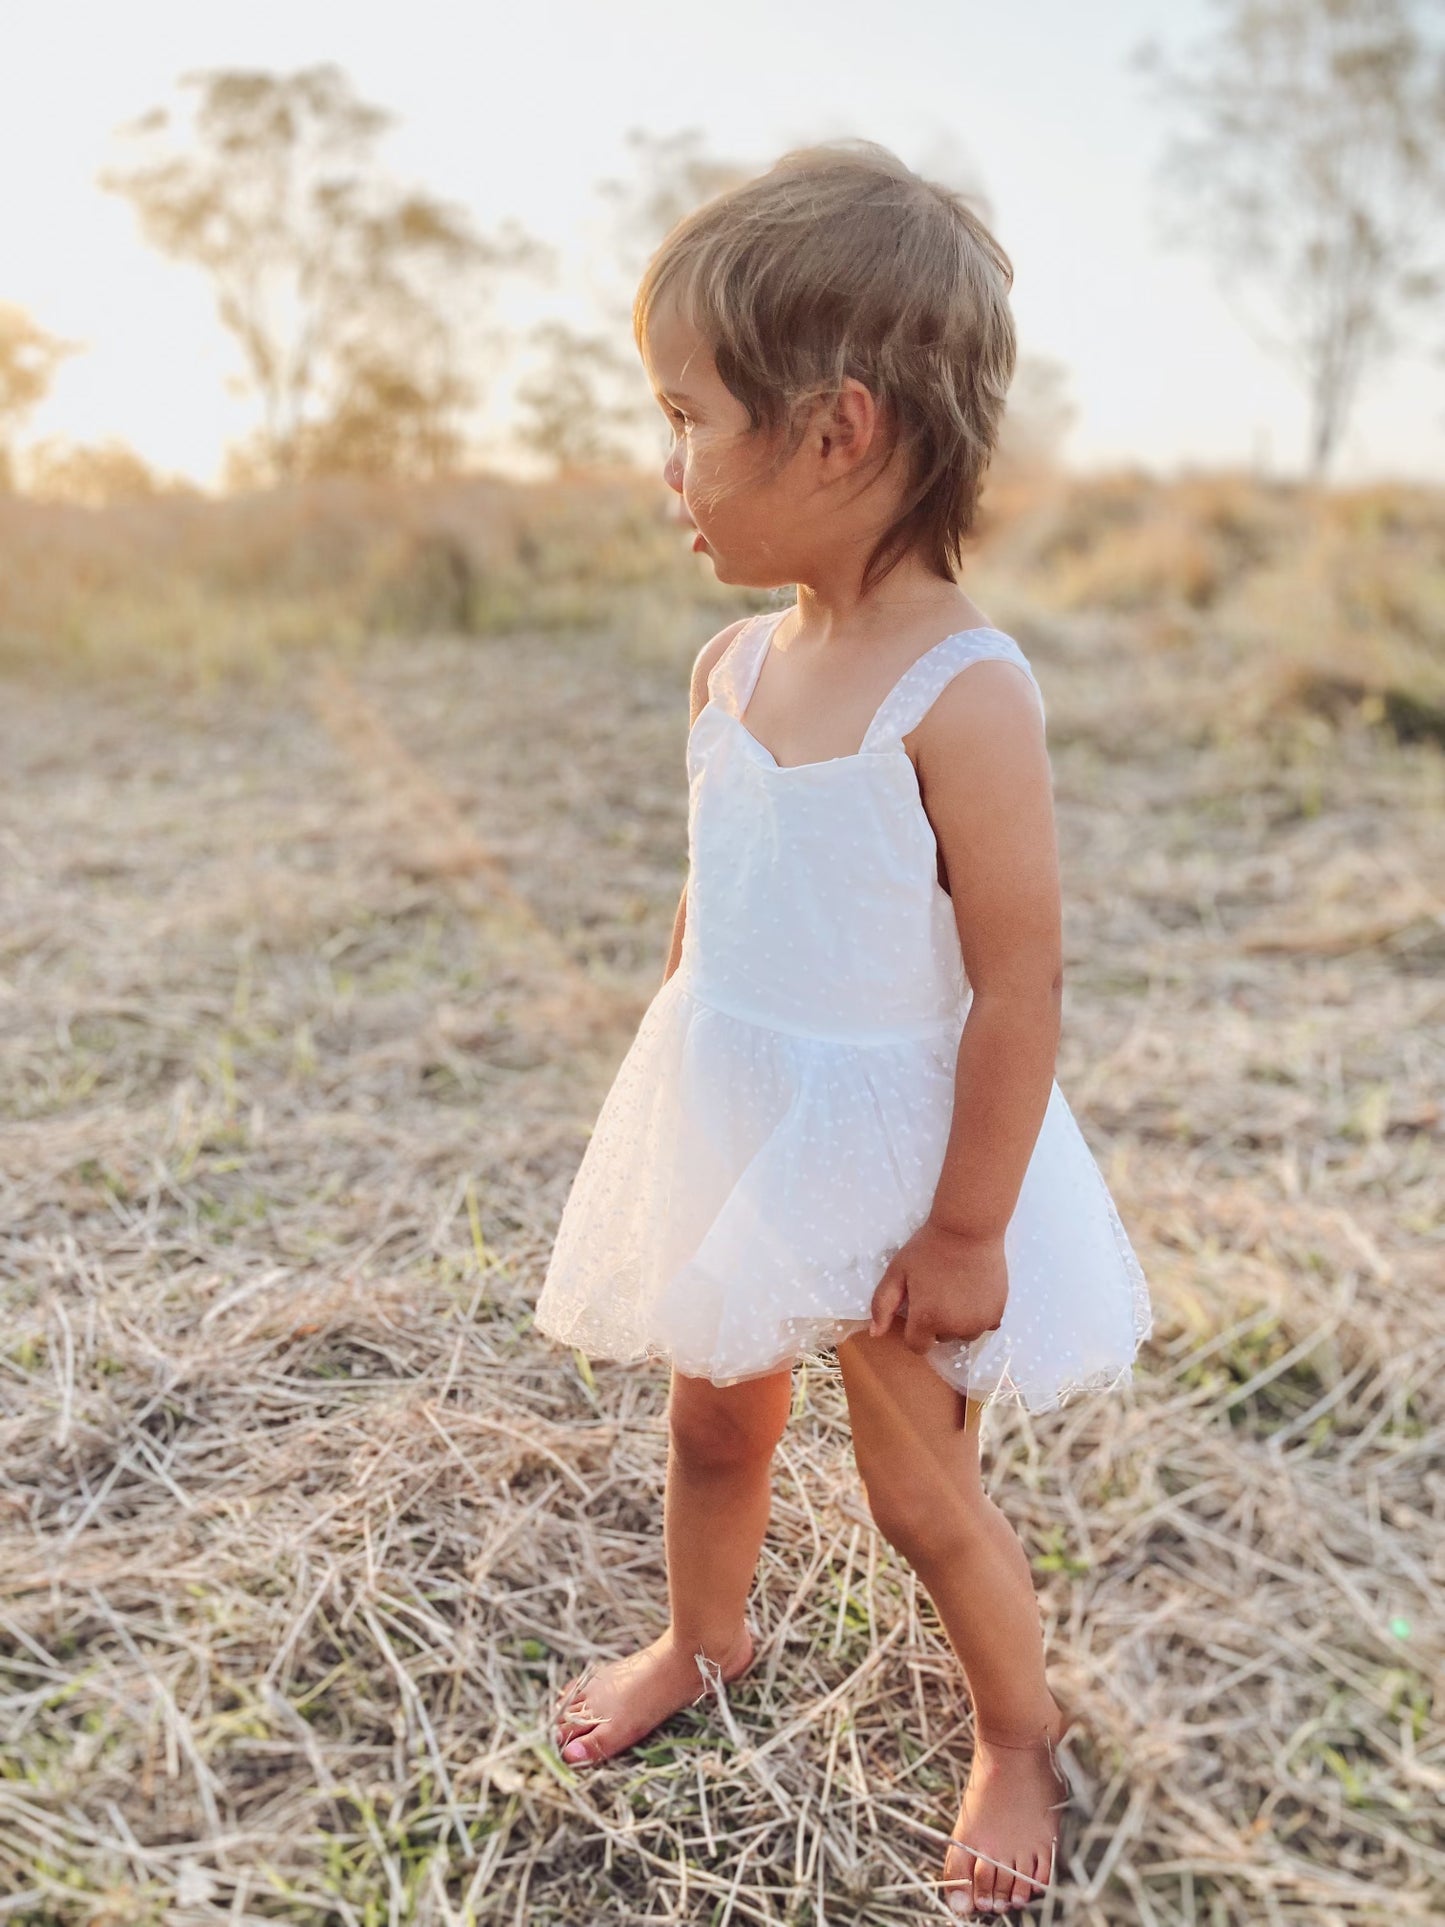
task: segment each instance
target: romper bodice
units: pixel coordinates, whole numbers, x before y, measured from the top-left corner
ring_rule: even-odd
[[[691,995],[758,1024],[814,1036],[880,1043],[959,1027],[970,999],[953,902],[938,880],[938,844],[921,800],[916,770],[904,743],[951,677],[978,659],[1010,660],[1027,675],[1043,713],[1042,696],[1026,658],[1010,637],[989,627],[947,636],[910,664],[880,704],[856,753],[797,765],[780,765],[742,721],[774,630],[785,612],[770,612],[745,625],[715,665],[687,743],[689,881],[680,968]]]

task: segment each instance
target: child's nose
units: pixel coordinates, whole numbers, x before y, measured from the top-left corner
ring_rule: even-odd
[[[663,477],[668,486],[681,494],[683,474],[683,464],[677,451],[673,450],[668,457],[663,470]]]

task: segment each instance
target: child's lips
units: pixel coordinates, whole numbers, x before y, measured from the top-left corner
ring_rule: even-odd
[[[698,529],[694,534],[693,540],[691,545],[693,552],[697,552],[701,547],[706,545],[706,539]]]

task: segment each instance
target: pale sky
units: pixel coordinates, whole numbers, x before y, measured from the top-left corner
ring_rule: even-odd
[[[140,239],[130,207],[94,184],[117,127],[165,98],[184,70],[229,65],[286,70],[329,59],[344,67],[362,97],[395,111],[401,123],[381,151],[399,177],[465,204],[484,232],[510,217],[563,252],[554,286],[516,290],[498,313],[513,328],[552,313],[583,323],[601,227],[597,180],[630,172],[629,129],[661,137],[698,128],[708,150],[760,170],[789,146],[852,134],[880,141],[921,171],[973,172],[1016,273],[1012,299],[1022,352],[1062,361],[1078,415],[1063,452],[1081,470],[1133,460],[1161,473],[1228,462],[1293,476],[1302,465],[1309,416],[1293,371],[1255,344],[1217,288],[1209,260],[1162,245],[1154,171],[1166,140],[1165,114],[1126,60],[1146,35],[1182,52],[1210,21],[1206,0],[1021,0],[1011,7],[954,0],[746,0],[701,10],[656,0],[537,0],[498,7],[489,0],[245,0],[8,0],[0,46],[0,299],[20,303],[47,331],[88,344],[65,365],[28,435],[120,436],[160,468],[213,482],[225,443],[254,425],[252,404],[229,388],[241,366],[199,271],[161,258]],[[1394,362],[1362,395],[1334,474],[1342,482],[1387,475],[1445,481],[1445,365],[1419,355]],[[497,373],[489,421],[496,459],[503,460],[508,376]]]

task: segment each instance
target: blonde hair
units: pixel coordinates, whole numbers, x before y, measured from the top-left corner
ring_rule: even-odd
[[[779,469],[801,445],[811,404],[836,394],[848,376],[866,385],[908,451],[909,471],[900,513],[880,537],[864,568],[865,591],[917,545],[934,572],[954,580],[999,433],[1016,361],[1016,336],[1008,300],[1014,269],[997,240],[959,193],[918,176],[886,148],[870,140],[846,140],[792,149],[763,174],[711,198],[675,225],[646,265],[633,305],[634,338],[642,352],[650,313],[666,297],[709,344],[721,381],[747,409],[751,430],[786,431]]]

